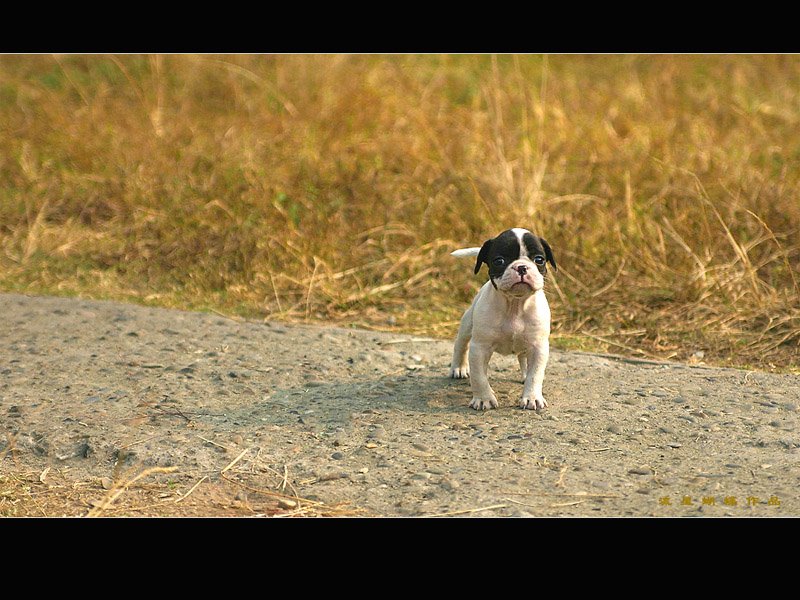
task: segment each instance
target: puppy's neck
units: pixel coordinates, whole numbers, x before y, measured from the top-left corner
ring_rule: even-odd
[[[534,305],[544,299],[544,292],[542,288],[532,293],[524,296],[515,296],[509,293],[496,289],[494,294],[499,300],[507,313],[523,312],[529,307]]]

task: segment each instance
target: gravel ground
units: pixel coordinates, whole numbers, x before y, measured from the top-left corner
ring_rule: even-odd
[[[552,351],[544,388],[550,407],[537,412],[517,408],[521,388],[514,359],[494,357],[490,376],[501,407],[480,413],[469,408],[469,381],[447,378],[452,341],[338,328],[234,320],[221,316],[90,300],[0,294],[3,339],[0,345],[0,472],[7,487],[0,503],[0,514],[129,516],[550,516],[784,517],[800,515],[800,376],[625,359],[618,356]]]

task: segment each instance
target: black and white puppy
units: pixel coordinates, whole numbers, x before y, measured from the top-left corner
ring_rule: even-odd
[[[489,270],[489,280],[480,290],[462,318],[455,343],[450,372],[452,378],[470,378],[473,396],[469,406],[478,410],[498,407],[498,401],[487,379],[488,364],[493,353],[517,355],[524,380],[524,386],[520,406],[525,409],[540,409],[549,405],[542,394],[542,386],[549,353],[550,309],[543,290],[547,261],[557,270],[551,248],[545,240],[524,229],[517,228],[508,230],[485,242],[481,248],[468,248],[451,252],[456,257],[477,256],[475,274],[480,271],[482,263],[486,263]]]

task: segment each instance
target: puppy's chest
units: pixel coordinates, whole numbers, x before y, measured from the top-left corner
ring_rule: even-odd
[[[497,345],[496,352],[503,354],[518,354],[527,351],[540,334],[539,328],[527,320],[519,316],[514,316],[503,321],[500,327],[499,334],[496,339]]]

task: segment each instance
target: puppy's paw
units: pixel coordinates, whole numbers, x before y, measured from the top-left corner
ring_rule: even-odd
[[[490,397],[484,398],[473,397],[473,398],[469,405],[472,408],[478,410],[483,410],[491,408],[498,408],[498,403],[496,398],[493,394]]]
[[[462,379],[463,378],[469,378],[469,369],[467,365],[462,367],[451,367],[449,376],[452,378]]]
[[[540,396],[541,397],[524,397],[521,399],[520,406],[521,408],[531,410],[538,410],[548,406],[547,402],[544,398]]]

